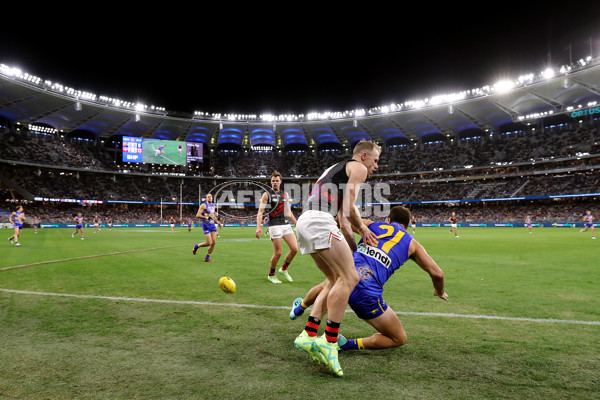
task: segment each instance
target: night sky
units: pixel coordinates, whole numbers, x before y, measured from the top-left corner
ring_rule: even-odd
[[[160,12],[137,18],[138,22],[100,28],[97,24],[75,24],[64,30],[58,23],[53,29],[8,29],[0,31],[0,62],[73,88],[111,97],[163,107],[170,111],[253,114],[305,114],[309,112],[344,111],[426,98],[441,93],[451,93],[483,86],[504,78],[515,78],[524,73],[538,73],[550,64],[556,67],[589,55],[600,56],[600,6],[570,4],[558,9],[547,9],[543,6],[496,5],[494,10],[424,7],[411,10],[368,10],[354,9],[295,12],[247,15],[242,10],[228,19],[205,13],[199,18],[182,18],[186,10],[179,10],[177,21],[164,12],[165,25],[157,22]]]

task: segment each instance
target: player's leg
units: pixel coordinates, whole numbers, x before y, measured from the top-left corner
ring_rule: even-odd
[[[275,237],[275,228],[273,227],[271,235],[271,240],[273,251],[272,256],[270,260],[270,267],[268,275],[268,280],[273,283],[282,283],[275,275],[277,264],[281,256],[282,252],[282,245],[280,237]]]
[[[379,332],[369,337],[349,340],[342,348],[344,350],[358,349],[371,350],[378,350],[401,346],[407,343],[407,336],[402,324],[395,312],[389,306],[386,311],[381,315],[375,318],[364,320]]]
[[[299,297],[294,300],[290,314],[290,319],[294,320],[295,319],[304,313],[305,310],[312,305],[313,305],[318,295],[324,287],[326,281],[324,281],[314,286],[305,294],[304,298]]]
[[[288,233],[283,236],[283,239],[286,243],[289,249],[286,255],[282,266],[280,267],[279,272],[282,273],[289,282],[292,282],[293,280],[288,271],[290,264],[296,255],[298,251],[298,246],[295,235],[292,230],[292,232]]]
[[[210,232],[207,236],[207,241],[211,241],[208,247],[207,254],[205,257],[205,261],[207,262],[211,262],[211,261],[210,257],[215,247],[216,243],[217,235],[216,228]]]

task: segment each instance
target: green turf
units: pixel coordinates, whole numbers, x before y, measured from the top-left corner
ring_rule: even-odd
[[[266,280],[272,250],[268,238],[254,239],[254,229],[226,228],[219,239],[211,263],[204,263],[205,248],[192,255],[192,245],[204,237],[200,229],[140,228],[105,228],[97,234],[86,228],[84,240],[70,238],[72,229],[42,229],[36,236],[31,228],[22,232],[21,247],[10,246],[5,237],[0,253],[0,399],[302,399],[320,397],[347,399],[420,399],[441,397],[447,399],[591,399],[600,392],[600,319],[598,242],[572,228],[537,228],[531,235],[523,228],[459,228],[459,239],[444,228],[419,228],[416,236],[445,272],[448,303],[433,297],[431,279],[411,261],[401,268],[386,285],[385,298],[404,323],[409,343],[398,349],[346,352],[339,355],[345,376],[339,379],[292,345],[307,319],[303,317],[293,322],[288,317],[290,303],[323,278],[308,256],[297,255],[290,269],[295,282],[274,285]],[[342,332],[348,337],[370,336],[374,331],[349,311],[342,322]],[[229,295],[219,291],[218,278],[229,275],[238,285],[237,293]]]

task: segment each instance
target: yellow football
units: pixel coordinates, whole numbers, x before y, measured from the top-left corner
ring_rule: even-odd
[[[230,294],[235,293],[237,288],[235,282],[229,277],[221,277],[219,280],[219,285],[221,289],[224,292]]]

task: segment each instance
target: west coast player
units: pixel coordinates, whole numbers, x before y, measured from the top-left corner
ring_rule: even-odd
[[[579,232],[585,232],[589,229],[591,229],[592,235],[592,239],[596,239],[595,238],[594,230],[595,231],[593,220],[594,218],[590,210],[587,210],[585,215],[583,216],[583,220],[585,224],[584,228]]]
[[[262,232],[263,213],[269,204],[268,221],[268,229],[273,249],[273,254],[270,260],[270,268],[268,276],[268,280],[274,283],[282,283],[275,275],[276,268],[282,253],[282,238],[289,248],[282,265],[278,271],[291,283],[293,280],[288,271],[289,266],[298,251],[298,247],[295,234],[290,223],[296,224],[296,219],[291,211],[291,207],[289,201],[289,195],[281,190],[282,177],[279,172],[274,171],[271,176],[270,180],[271,186],[271,191],[266,191],[262,194],[257,217],[256,238],[260,239]]]
[[[217,235],[217,229],[215,224],[215,220],[217,216],[213,202],[212,194],[206,194],[206,199],[200,206],[196,216],[202,220],[202,225],[205,237],[205,241],[199,244],[197,242],[194,246],[193,253],[195,255],[199,247],[208,247],[204,262],[212,262],[210,257],[215,247]]]
[[[9,237],[8,239],[11,244],[14,242],[15,246],[20,246],[19,237],[23,228],[23,225],[26,219],[23,209],[24,208],[20,205],[16,207],[15,211],[10,214],[9,218],[9,222],[13,224],[14,232],[13,236]]]
[[[83,217],[81,212],[79,212],[75,218],[74,216],[74,221],[76,225],[75,228],[75,232],[72,233],[72,238],[74,238],[77,233],[80,232],[81,238],[81,240],[84,240],[84,233],[83,229],[84,225],[84,217]]]

